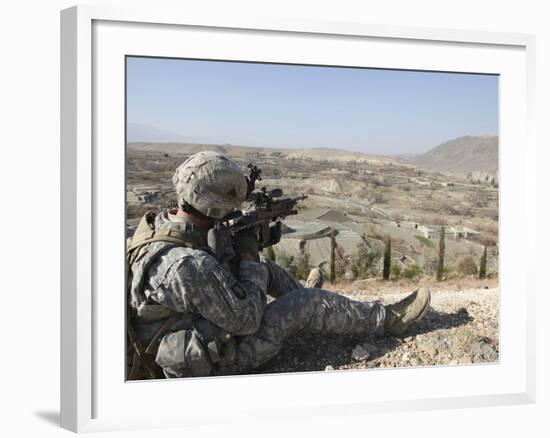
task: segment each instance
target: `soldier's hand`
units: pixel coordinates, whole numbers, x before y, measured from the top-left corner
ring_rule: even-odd
[[[258,261],[259,259],[258,253],[259,251],[258,237],[256,229],[248,229],[240,232],[235,235],[235,242],[236,250],[242,260],[251,260]]]

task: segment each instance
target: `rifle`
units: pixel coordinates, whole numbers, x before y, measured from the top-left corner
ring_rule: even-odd
[[[250,175],[246,178],[248,187],[246,200],[250,202],[249,206],[243,210],[232,212],[214,225],[209,231],[207,240],[209,247],[220,261],[229,261],[236,258],[234,250],[233,239],[236,233],[249,229],[257,230],[260,250],[276,244],[280,241],[282,232],[281,221],[291,215],[297,214],[296,206],[298,202],[308,198],[304,194],[293,197],[283,197],[283,191],[280,187],[269,190],[265,186],[256,191],[255,185],[257,181],[262,181],[261,170],[251,163],[247,166],[250,170]]]

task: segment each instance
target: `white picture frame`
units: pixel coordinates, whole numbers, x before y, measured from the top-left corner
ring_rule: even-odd
[[[80,5],[61,12],[61,426],[76,432],[169,426],[185,426],[217,422],[221,423],[244,417],[260,420],[274,412],[294,418],[392,411],[530,403],[535,401],[535,347],[534,270],[518,256],[535,247],[536,231],[521,239],[512,229],[520,222],[535,231],[535,216],[526,212],[536,207],[535,146],[532,130],[534,99],[534,37],[529,35],[348,23],[245,17],[230,20],[213,15],[200,16],[188,11],[130,10]],[[349,65],[442,71],[474,71],[501,75],[500,108],[501,288],[501,361],[497,364],[487,365],[348,372],[194,379],[160,382],[124,382],[123,329],[124,291],[123,287],[124,235],[124,165],[123,116],[124,97],[123,55],[143,55],[287,62],[324,65]],[[132,401],[140,397],[176,397],[184,391],[193,403],[182,401],[161,416],[132,415]],[[290,387],[298,390],[291,402],[284,397]],[[348,391],[358,385],[368,385],[369,391]],[[323,379],[323,391],[318,392],[319,379]],[[388,379],[396,382],[395,389],[388,385]]]

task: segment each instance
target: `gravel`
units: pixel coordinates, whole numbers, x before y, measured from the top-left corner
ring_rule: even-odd
[[[410,328],[403,338],[389,337],[325,335],[317,333],[302,334],[287,340],[280,354],[257,370],[258,373],[270,373],[401,367],[442,365],[464,365],[468,364],[498,362],[499,358],[498,307],[498,288],[481,288],[460,290],[432,290],[431,306],[423,319]],[[406,296],[408,292],[364,296],[353,294],[355,300],[378,300],[387,304],[397,301]]]

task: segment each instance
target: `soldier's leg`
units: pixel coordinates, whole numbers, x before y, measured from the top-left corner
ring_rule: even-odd
[[[238,368],[243,371],[255,368],[277,355],[281,348],[285,339],[301,331],[318,332],[330,334],[382,334],[384,330],[385,309],[383,305],[376,303],[354,301],[340,295],[321,289],[308,289],[302,288],[286,294],[270,303],[266,308],[259,331],[253,335],[245,337],[239,340],[237,347]]]
[[[303,288],[302,284],[283,268],[271,260],[261,257],[261,262],[265,264],[268,268],[269,276],[267,293],[274,298],[278,298],[292,291]]]

